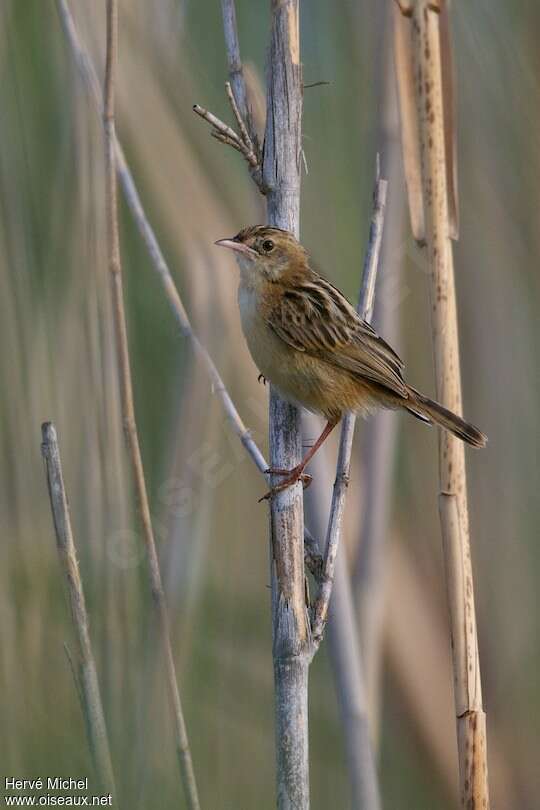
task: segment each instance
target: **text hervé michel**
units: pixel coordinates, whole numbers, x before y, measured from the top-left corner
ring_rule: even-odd
[[[33,791],[46,789],[48,790],[81,791],[88,790],[88,778],[66,778],[57,776],[53,777],[30,779],[21,779],[13,777],[5,777],[4,782],[5,790],[28,791]]]

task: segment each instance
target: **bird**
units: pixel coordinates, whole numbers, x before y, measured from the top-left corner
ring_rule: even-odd
[[[269,381],[284,399],[325,417],[326,427],[299,464],[290,470],[270,468],[266,471],[282,478],[264,497],[269,497],[301,480],[306,487],[312,478],[303,471],[346,412],[367,416],[379,407],[404,410],[425,423],[439,426],[473,447],[480,448],[486,445],[487,437],[476,427],[411,386],[404,378],[404,364],[396,352],[357,312],[340,290],[313,268],[308,252],[290,231],[263,225],[244,227],[232,238],[220,239],[215,244],[233,251],[240,269],[238,300],[242,329],[249,350],[262,379]]]

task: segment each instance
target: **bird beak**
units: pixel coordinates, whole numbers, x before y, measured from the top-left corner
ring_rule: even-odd
[[[222,239],[213,243],[217,246],[228,248],[234,251],[247,256],[251,257],[255,257],[258,255],[256,251],[251,248],[243,243],[232,239]]]

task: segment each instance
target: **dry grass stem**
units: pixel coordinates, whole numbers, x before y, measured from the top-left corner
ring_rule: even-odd
[[[452,245],[451,239],[457,233],[457,206],[455,195],[453,152],[453,99],[447,74],[450,62],[447,11],[446,2],[430,3],[425,0],[416,0],[411,19],[414,86],[420,144],[425,231],[430,272],[433,341],[435,358],[437,399],[453,411],[461,414],[462,403],[456,302]],[[439,469],[441,494],[441,519],[452,638],[462,807],[479,809],[489,807],[485,730],[485,720],[483,715],[470,546],[464,445],[448,432],[439,431]],[[475,733],[474,753],[469,735]]]
[[[194,105],[193,110],[213,127],[211,135],[225,144],[234,148],[242,154],[248,163],[251,176],[262,194],[267,193],[267,187],[263,181],[261,161],[262,157],[257,135],[255,131],[240,52],[234,0],[221,0],[224,36],[227,54],[229,75],[230,81],[225,84],[226,93],[232,110],[240,131],[240,136],[215,116],[198,105]]]
[[[209,123],[213,128],[211,135],[232,146],[245,156],[250,165],[256,165],[257,161],[255,156],[252,152],[252,148],[250,143],[244,143],[243,139],[230,127],[213,114],[196,103],[193,107],[194,112]],[[235,108],[233,106],[233,113]]]
[[[178,687],[176,669],[173,656],[165,598],[151,520],[150,509],[136,422],[123,294],[122,273],[118,223],[115,119],[115,82],[118,41],[118,9],[116,0],[107,0],[107,39],[103,113],[105,136],[106,197],[109,269],[111,280],[113,316],[116,341],[118,372],[120,385],[123,423],[132,470],[147,557],[150,584],[157,615],[166,668],[167,681],[175,725],[175,739],[178,759],[187,803],[190,810],[199,810],[200,806],[189,744]]]
[[[352,567],[359,637],[362,641],[362,655],[372,744],[376,753],[379,746],[383,682],[383,629],[386,622],[385,607],[387,594],[388,548],[388,531],[394,504],[394,476],[397,435],[399,420],[394,413],[382,410],[373,416],[364,429],[358,455],[362,473],[362,500],[364,505],[355,535],[355,560]],[[385,171],[390,190],[385,216],[385,230],[381,252],[378,288],[381,292],[377,295],[374,316],[378,330],[391,345],[400,345],[399,326],[401,309],[389,289],[391,283],[393,292],[402,284],[403,248],[403,228],[406,198],[401,169],[402,164],[399,139],[399,122],[396,100],[390,29],[388,25],[387,36],[381,53],[379,69],[382,75],[381,138],[381,151],[385,157]],[[385,12],[385,24],[391,23],[392,6],[388,6]]]
[[[255,152],[255,147],[249,134],[233,92],[232,87],[230,82],[226,82],[225,85],[226,93],[237,122],[241,135],[241,140],[248,148],[248,153],[246,157],[251,166],[257,166],[259,162],[258,158]]]
[[[449,610],[450,614],[454,673],[454,690],[457,720],[458,747],[460,759],[461,802],[464,808],[483,809],[488,807],[486,717],[483,709],[479,681],[479,666],[477,666],[478,681],[468,670],[469,662],[478,661],[476,623],[472,593],[472,579],[463,571],[461,554],[463,546],[457,496],[453,494],[441,493],[439,499]]]
[[[336,558],[341,534],[346,495],[349,479],[350,463],[356,416],[348,413],[342,421],[337,467],[325,547],[323,574],[319,592],[313,609],[312,632],[315,646],[320,645],[324,632],[333,585]],[[373,210],[361,289],[357,310],[363,319],[369,322],[372,314],[376,279],[381,247],[386,202],[387,182],[380,178],[379,165],[377,160],[377,175],[373,198]]]
[[[351,790],[351,810],[380,810],[382,805],[376,767],[376,760],[370,736],[369,717],[369,701],[365,680],[365,666],[363,656],[363,646],[359,635],[349,568],[345,554],[341,553],[337,556],[335,568],[335,580],[329,612],[328,625],[328,640],[338,699],[341,705],[346,752]]]
[[[365,682],[364,645],[361,646],[347,555],[341,549],[336,558],[334,586],[328,614],[328,627],[326,634],[329,655],[340,713],[350,790],[350,810],[369,810],[380,806],[379,789],[369,727],[369,704]],[[324,535],[328,519],[332,494],[332,469],[328,459],[328,451],[323,446],[312,464],[314,478],[306,505],[306,517],[318,535]],[[306,430],[312,429],[309,421]]]
[[[42,452],[45,462],[48,487],[59,558],[66,581],[77,645],[78,667],[69,656],[76,687],[82,707],[90,749],[100,789],[115,795],[115,785],[106,727],[96,669],[89,632],[89,622],[73,536],[66,492],[63,477],[61,460],[56,430],[52,423],[43,423],[42,428]]]
[[[379,810],[381,802],[372,745],[370,740],[368,706],[363,663],[348,565],[343,553],[337,554],[347,489],[355,423],[355,415],[347,415],[343,423],[339,447],[336,478],[333,491],[327,533],[327,544],[319,593],[314,605],[312,627],[314,652],[320,646],[328,616],[330,651],[337,692],[342,712],[351,791],[352,807],[358,810]],[[377,157],[376,181],[373,198],[373,211],[358,306],[358,311],[364,319],[371,320],[376,279],[380,256],[386,204],[387,182],[380,178],[379,161]],[[314,518],[318,524],[323,519],[315,509]],[[322,468],[316,475],[323,473]]]
[[[425,227],[420,156],[420,144],[414,85],[413,60],[411,45],[410,24],[396,3],[393,10],[393,36],[395,69],[400,116],[401,136],[404,168],[409,207],[411,226],[414,238],[420,243],[425,242]]]
[[[215,115],[197,104],[193,105],[193,111],[204,120],[212,126],[210,135],[223,143],[230,146],[243,155],[248,164],[251,176],[261,192],[266,194],[266,187],[262,179],[261,158],[257,147],[250,136],[240,111],[230,83],[226,82],[225,86],[228,99],[240,130],[240,135]]]
[[[241,58],[237,26],[235,4],[233,0],[221,0],[223,26],[228,62],[228,67],[232,97],[239,110],[237,120],[241,131],[244,126],[248,135],[245,141],[252,140],[254,151],[258,153],[258,142],[254,126],[247,85],[244,76],[244,70]]]

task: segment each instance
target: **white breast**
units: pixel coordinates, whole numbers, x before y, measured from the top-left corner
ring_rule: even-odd
[[[238,291],[238,302],[240,311],[242,328],[249,349],[253,359],[260,371],[267,379],[274,381],[273,347],[277,351],[279,347],[274,345],[278,339],[270,329],[261,315],[257,312],[257,298],[254,289],[250,286],[240,284]]]
[[[301,404],[308,408],[315,409],[310,401],[311,397],[307,395],[298,399],[298,386],[302,379],[302,374],[299,370],[296,363],[298,352],[287,344],[269,327],[264,318],[257,309],[257,296],[252,287],[241,283],[239,288],[238,297],[243,331],[252,357],[259,370],[267,380],[276,386],[284,398],[296,404]],[[308,380],[308,389],[313,384],[314,380]]]

